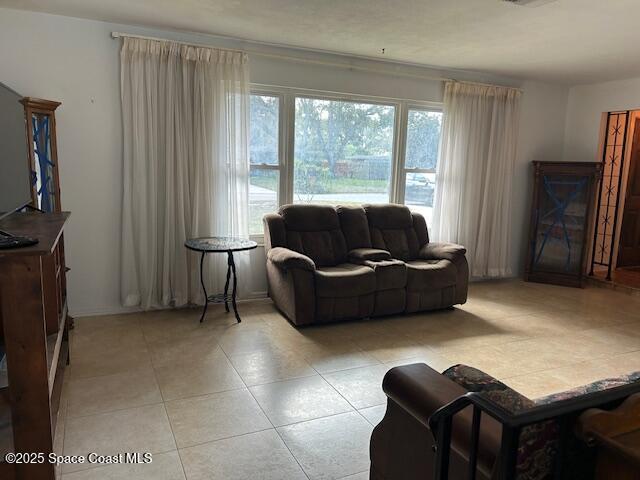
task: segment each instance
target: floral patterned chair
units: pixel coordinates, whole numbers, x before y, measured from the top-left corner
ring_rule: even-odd
[[[370,444],[372,480],[464,479],[468,478],[534,480],[557,478],[588,479],[593,477],[594,453],[573,434],[573,424],[582,411],[592,407],[613,408],[631,394],[640,391],[640,372],[607,379],[564,392],[530,400],[484,372],[465,365],[455,365],[440,374],[423,363],[391,368],[383,382],[383,388],[388,397],[387,410],[383,419],[374,430]]]

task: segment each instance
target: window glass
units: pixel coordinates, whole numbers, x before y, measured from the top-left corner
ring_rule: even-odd
[[[278,196],[280,176],[279,165],[279,97],[264,95],[252,95],[250,113],[250,152],[249,207],[249,233],[253,235],[259,235],[263,233],[262,219],[264,214],[276,211],[279,204]]]
[[[303,98],[295,98],[295,129],[293,201],[297,203],[353,204],[358,203],[389,203],[389,191],[392,166],[395,108],[390,106],[343,101]]]
[[[435,173],[422,173],[406,172],[405,177],[405,197],[404,202],[411,210],[421,214],[425,217],[428,225],[431,225],[435,188]]]
[[[442,120],[442,112],[419,110],[410,110],[408,113],[407,136],[405,168],[414,168],[435,170],[437,166],[438,154]]]
[[[433,214],[433,209],[436,180],[436,175],[442,119],[442,112],[419,110],[409,110],[408,115],[405,166],[405,195],[404,202],[410,209],[423,215],[430,227]]]
[[[277,211],[279,204],[278,199],[279,177],[279,171],[272,169],[257,169],[251,168],[250,173],[249,198],[249,233],[252,235],[259,235],[263,233],[262,219],[265,214]]]
[[[279,143],[278,133],[279,133],[279,97],[260,95],[251,95],[250,116],[250,163],[255,164],[278,165],[279,161],[278,147]]]
[[[399,159],[405,171],[400,170],[400,182],[404,181],[404,196],[390,198],[392,182],[396,183],[394,164],[395,107],[360,101],[334,100],[319,98],[295,97],[295,116],[284,126],[286,132],[280,131],[280,116],[281,94],[251,94],[250,123],[249,232],[253,235],[263,234],[262,218],[264,214],[278,210],[279,206],[290,198],[295,203],[349,204],[403,202],[413,210],[423,214],[429,226],[432,220],[442,120],[442,112],[412,107],[407,113],[406,132],[401,132],[406,141],[404,159]],[[293,155],[286,160],[291,164],[285,171],[280,147],[283,133],[293,135]],[[279,198],[279,192],[290,192],[287,199]]]

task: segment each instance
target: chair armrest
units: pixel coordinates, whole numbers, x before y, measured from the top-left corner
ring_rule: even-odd
[[[465,247],[457,244],[449,243],[438,243],[435,242],[424,245],[419,252],[419,258],[429,260],[435,259],[436,260],[444,259],[454,262],[464,257],[466,251]]]
[[[535,406],[535,402],[509,387],[502,382],[496,379],[490,375],[478,369],[462,364],[457,364],[445,370],[442,375],[452,380],[469,392],[475,392],[480,393],[493,402],[509,412],[516,413]]]
[[[408,441],[415,441],[415,434],[403,434],[402,429],[407,423],[407,416],[413,417],[421,426],[426,427],[423,434],[427,443],[431,435],[438,435],[438,430],[431,430],[430,418],[450,417],[449,410],[454,408],[457,414],[451,417],[451,434],[450,445],[465,458],[465,452],[469,451],[471,429],[473,421],[473,410],[467,407],[471,401],[465,395],[479,395],[471,393],[449,378],[439,373],[425,364],[411,364],[393,368],[387,372],[383,381],[383,389],[389,400],[387,410],[382,421],[374,430],[374,435],[381,436],[390,442],[405,442],[397,451],[396,455],[402,455],[416,446]],[[490,415],[482,415],[477,462],[478,470],[483,472],[483,477],[490,478],[501,444],[501,427]],[[431,454],[427,464],[428,468],[434,468],[437,460],[435,454]],[[385,456],[390,449],[388,443],[383,443]],[[440,478],[430,473],[422,478]],[[464,466],[457,471],[464,472]],[[462,403],[461,408],[457,408],[458,403]],[[465,462],[458,464],[466,466]],[[466,478],[461,473],[460,478]]]
[[[391,259],[391,255],[389,251],[384,250],[380,249],[368,248],[358,248],[350,251],[348,255],[350,263],[362,264],[366,261],[378,261],[387,260]]]
[[[281,247],[276,247],[269,250],[267,254],[267,259],[272,262],[277,266],[285,270],[292,269],[298,269],[310,271],[314,271],[316,268],[315,264],[312,259],[305,255],[287,248]]]
[[[428,419],[436,410],[468,392],[465,389],[450,379],[442,375],[425,364],[410,364],[392,368],[384,376],[382,388],[386,395],[425,426],[428,426]]]

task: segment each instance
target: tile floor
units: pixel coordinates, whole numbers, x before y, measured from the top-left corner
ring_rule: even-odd
[[[198,324],[199,310],[193,309],[77,319],[72,336],[72,362],[66,374],[58,442],[65,454],[110,453],[145,450],[154,453],[152,465],[68,466],[62,469],[64,480],[103,479],[217,480],[368,479],[368,441],[373,428],[385,411],[381,380],[389,367],[423,361],[440,370],[460,361],[485,370],[532,398],[578,386],[601,378],[640,369],[640,297],[598,288],[581,290],[513,281],[472,283],[468,303],[453,310],[295,329],[266,300],[241,304],[242,324],[237,324],[220,307],[211,310],[204,324]]]

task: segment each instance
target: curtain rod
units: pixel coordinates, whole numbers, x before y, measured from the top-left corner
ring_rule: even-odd
[[[265,94],[273,93],[273,94],[289,92],[297,96],[319,97],[336,98],[347,97],[352,100],[357,99],[373,101],[383,104],[387,104],[403,102],[407,103],[410,107],[415,106],[426,109],[441,110],[442,102],[430,100],[423,100],[401,97],[393,97],[377,95],[356,93],[348,91],[342,91],[320,90],[311,88],[299,87],[294,87],[272,83],[270,84],[251,82],[251,88],[258,93],[262,92]]]
[[[515,87],[509,87],[498,85],[478,82],[462,81],[447,77],[422,74],[414,74],[406,72],[388,70],[365,66],[348,64],[340,62],[336,62],[298,57],[290,55],[276,54],[268,53],[249,49],[243,50],[224,48],[224,50],[240,53],[246,53],[251,55],[297,62],[302,63],[342,68],[350,70],[356,70],[394,76],[400,76],[425,80],[450,81],[460,83],[492,87],[498,87],[507,89],[511,89],[522,92],[522,89]],[[182,45],[203,48],[219,48],[211,45],[173,40],[156,37],[131,34],[113,31],[111,35],[113,39],[122,38],[134,38],[166,42],[170,42]],[[394,63],[386,62],[398,67],[407,66],[411,66],[415,68],[420,68],[419,66],[399,63]],[[373,61],[384,62],[384,60],[370,59],[364,59],[368,61]],[[229,40],[240,41],[237,39],[229,38]]]

